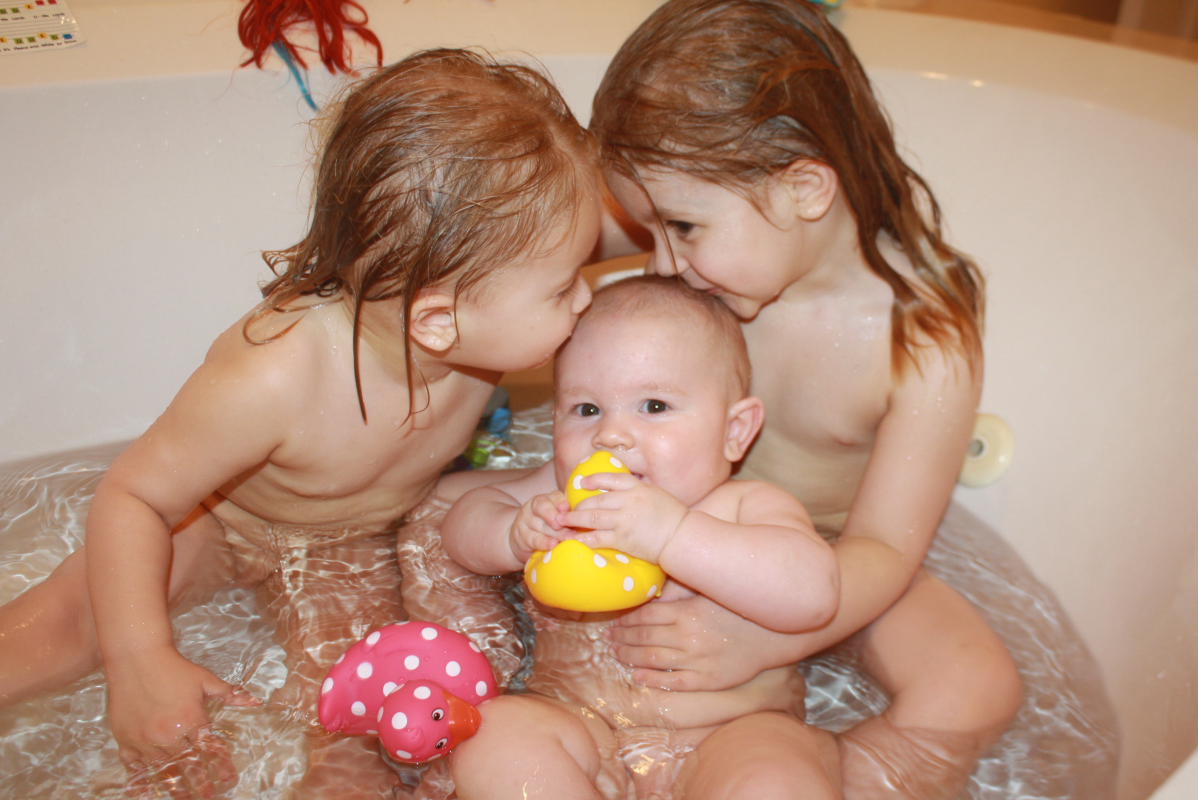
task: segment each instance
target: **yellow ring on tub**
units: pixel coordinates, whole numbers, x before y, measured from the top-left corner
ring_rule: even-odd
[[[1013,456],[1014,444],[1014,436],[1007,424],[997,415],[983,413],[977,415],[968,450],[958,480],[962,485],[973,488],[979,488],[991,485],[1000,479],[1009,467]]]
[[[535,551],[525,566],[524,575],[529,592],[540,602],[551,607],[584,612],[602,612],[622,610],[638,606],[660,595],[666,579],[664,571],[657,565],[610,548],[593,549],[577,540],[568,539],[559,542],[551,551]],[[604,491],[583,489],[580,484],[582,477],[603,472],[629,472],[628,468],[613,455],[604,451],[597,451],[579,464],[570,475],[565,491],[571,509],[586,498]]]

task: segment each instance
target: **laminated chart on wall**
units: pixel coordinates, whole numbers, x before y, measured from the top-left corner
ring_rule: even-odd
[[[0,55],[35,51],[73,46],[83,41],[77,21],[64,0],[26,0],[19,2],[0,0]]]

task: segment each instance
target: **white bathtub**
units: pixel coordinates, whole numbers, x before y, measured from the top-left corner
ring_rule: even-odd
[[[841,24],[875,78],[914,160],[939,194],[955,241],[980,259],[990,279],[985,409],[1006,418],[1018,442],[1014,463],[1004,479],[988,489],[960,489],[958,499],[998,528],[1060,597],[1100,664],[1123,730],[1120,800],[1198,798],[1195,758],[1156,794],[1157,787],[1198,745],[1198,562],[1195,550],[1198,514],[1198,356],[1198,64],[1044,33],[855,6],[841,12]],[[5,290],[0,300],[0,461],[133,437],[152,420],[201,358],[211,339],[256,300],[260,249],[289,245],[301,232],[306,208],[307,112],[286,72],[237,70],[236,0],[183,0],[154,4],[125,0],[70,0],[88,44],[76,48],[0,58],[0,142],[4,146],[0,238]],[[419,46],[476,44],[535,52],[549,66],[582,116],[609,53],[656,3],[646,0],[569,5],[549,0],[367,0],[389,60]],[[336,82],[313,72],[317,97],[326,96]]]

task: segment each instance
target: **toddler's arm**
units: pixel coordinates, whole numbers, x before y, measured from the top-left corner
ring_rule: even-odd
[[[555,489],[553,463],[548,463],[534,471],[514,480],[476,487],[460,497],[447,514],[442,527],[442,539],[447,554],[457,563],[479,574],[497,575],[522,569],[534,549],[550,549],[561,537],[560,526],[555,521],[565,506],[564,496]]]
[[[658,564],[674,579],[753,622],[780,631],[801,631],[826,623],[835,610],[838,596],[838,571],[831,548],[815,533],[808,514],[793,496],[774,485],[756,481],[731,481],[716,489],[695,508],[688,509],[667,492],[626,475],[608,474],[589,478],[589,488],[609,488],[607,493],[589,498],[564,518],[568,525],[596,529],[576,537],[592,546],[614,547]]]
[[[187,574],[171,574],[172,532],[196,512],[202,500],[224,483],[264,462],[281,440],[289,403],[285,392],[271,392],[268,371],[258,364],[242,364],[242,371],[208,361],[196,371],[160,418],[116,460],[97,490],[87,523],[88,581],[101,656],[109,681],[109,721],[125,762],[161,760],[165,752],[184,746],[208,720],[203,704],[210,696],[241,704],[257,702],[181,656],[175,649],[168,612],[169,586],[186,586]]]
[[[835,644],[874,621],[906,591],[926,555],[955,486],[973,428],[981,387],[981,365],[971,369],[964,359],[948,355],[935,347],[924,351],[917,371],[913,366],[892,393],[889,407],[878,428],[874,448],[835,550],[841,573],[841,602],[833,622],[817,632],[803,635],[796,655],[801,659]]]
[[[840,571],[840,602],[832,622],[818,629],[787,635],[767,631],[721,609],[692,599],[650,604],[620,618],[611,632],[621,661],[638,669],[633,677],[650,685],[673,689],[720,689],[741,683],[761,670],[801,660],[845,639],[877,618],[907,589],[930,544],[953,489],[972,429],[981,383],[980,367],[973,373],[962,359],[944,357],[939,350],[928,350],[918,371],[912,369],[893,393],[889,409],[878,429],[875,447],[835,552]]]

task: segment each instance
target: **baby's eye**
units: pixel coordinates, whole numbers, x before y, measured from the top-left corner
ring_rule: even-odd
[[[581,417],[588,417],[596,415],[601,412],[597,405],[589,403],[580,403],[574,407],[574,413]]]
[[[669,405],[664,401],[653,399],[647,399],[642,405],[642,410],[650,414],[656,414],[665,412],[669,409]]]
[[[680,236],[685,237],[693,231],[696,226],[692,223],[680,220],[666,220],[665,225]]]

